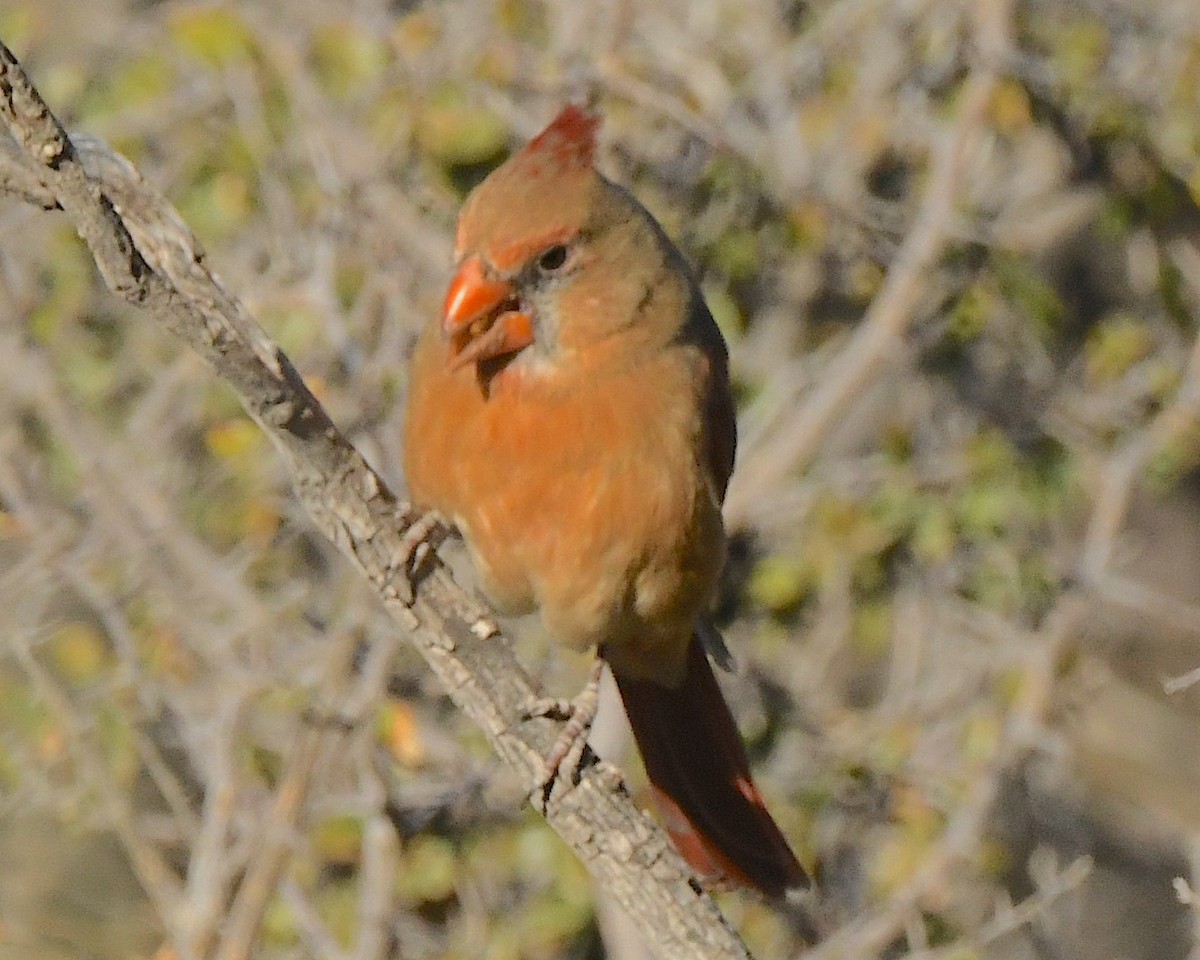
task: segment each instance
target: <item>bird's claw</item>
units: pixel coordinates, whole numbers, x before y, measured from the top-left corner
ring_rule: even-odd
[[[411,520],[401,533],[401,540],[391,565],[393,582],[402,601],[407,606],[411,606],[415,600],[417,588],[422,578],[430,570],[429,563],[444,538],[442,519],[435,511],[418,512],[414,518],[411,512],[404,517]]]
[[[565,722],[544,760],[537,782],[537,788],[541,795],[541,810],[545,813],[560,771],[567,771],[571,787],[578,784],[585,763],[588,735],[598,707],[599,684],[603,663],[597,658],[584,689],[573,699],[545,698],[535,701],[523,715],[523,719],[547,718]]]

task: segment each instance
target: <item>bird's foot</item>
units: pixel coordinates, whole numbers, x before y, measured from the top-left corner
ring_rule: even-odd
[[[396,554],[391,561],[392,580],[402,601],[409,607],[413,604],[420,581],[429,568],[429,562],[444,539],[444,527],[442,519],[436,512],[430,511],[419,512],[413,511],[406,514],[403,519],[412,521],[403,529]]]
[[[565,722],[543,763],[538,780],[542,811],[545,812],[560,770],[567,772],[571,786],[578,784],[581,774],[588,735],[598,707],[599,683],[603,668],[603,661],[597,658],[591,670],[585,688],[573,699],[544,698],[537,701],[523,714],[524,720],[542,717]]]

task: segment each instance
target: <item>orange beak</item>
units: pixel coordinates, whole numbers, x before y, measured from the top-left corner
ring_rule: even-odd
[[[518,309],[514,290],[508,282],[492,279],[487,276],[480,258],[472,255],[463,262],[451,280],[443,306],[442,327],[451,342],[451,368],[456,369],[467,364],[515,353],[533,343],[534,335],[532,319],[529,314]]]

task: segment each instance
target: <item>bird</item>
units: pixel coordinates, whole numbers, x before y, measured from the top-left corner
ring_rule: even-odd
[[[705,638],[720,639],[708,616],[724,558],[726,536],[721,510],[736,455],[736,424],[726,345],[682,253],[640,201],[596,169],[598,115],[571,103],[535,138],[487,175],[465,198],[456,226],[453,270],[442,311],[423,328],[411,356],[403,441],[404,470],[413,504],[444,516],[461,532],[485,595],[501,614],[539,613],[550,638],[572,649],[594,650],[613,673],[662,820],[679,852],[703,881],[720,887],[743,886],[780,898],[811,883],[752,779],[744,746],[705,651]]]

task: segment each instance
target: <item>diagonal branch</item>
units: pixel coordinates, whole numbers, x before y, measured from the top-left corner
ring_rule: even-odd
[[[460,707],[484,732],[496,753],[527,783],[533,783],[555,735],[549,722],[521,723],[517,718],[539,693],[535,683],[516,662],[510,644],[437,562],[407,604],[399,588],[408,554],[405,532],[419,517],[394,495],[339,432],[287,358],[211,272],[194,237],[168,202],[145,184],[131,165],[95,140],[69,137],[9,50],[0,43],[0,114],[25,153],[22,160],[9,148],[0,149],[0,190],[49,208],[62,207],[89,248],[107,285],[201,354],[238,395],[245,408],[271,438],[289,465],[296,493],[322,533],[338,546],[368,579]],[[662,831],[634,806],[624,789],[592,767],[577,788],[555,796],[546,818],[634,919],[664,958],[748,957],[746,950],[710,898],[698,889]],[[266,903],[256,894],[245,901],[256,907],[238,922],[255,929]]]

